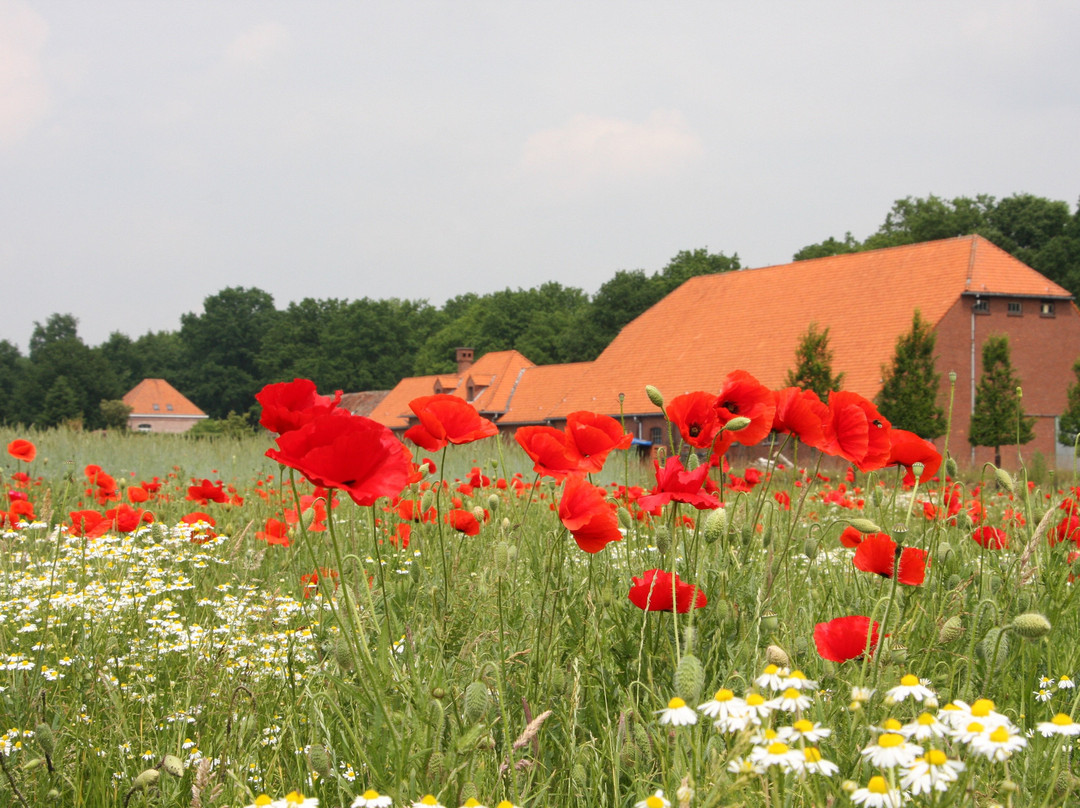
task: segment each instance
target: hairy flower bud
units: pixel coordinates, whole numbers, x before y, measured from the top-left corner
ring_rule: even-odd
[[[955,459],[950,454],[945,461],[945,467],[946,475],[951,478],[955,478],[958,473],[958,465]]]
[[[1001,468],[995,467],[994,472],[996,478],[999,485],[1007,490],[1011,493],[1015,493],[1015,484],[1013,479],[1007,471]]]
[[[174,755],[168,754],[163,757],[159,767],[174,777],[182,777],[184,773],[184,765],[182,760]]]
[[[664,398],[659,389],[652,385],[645,385],[645,391],[648,398],[653,405],[662,410],[664,409]]]
[[[866,534],[877,533],[884,532],[877,524],[870,520],[865,518],[854,518],[849,521],[850,525],[861,533]]]
[[[329,778],[333,771],[331,760],[327,749],[322,744],[313,744],[308,751],[308,761],[311,769],[323,778]]]
[[[728,516],[725,508],[717,508],[709,513],[705,520],[703,532],[705,542],[709,544],[715,543],[718,540],[726,533],[728,525]]]
[[[697,702],[704,684],[705,676],[703,666],[700,660],[692,654],[684,654],[676,668],[674,682],[676,695],[689,704],[693,704]]]
[[[633,519],[628,509],[624,507],[619,507],[617,511],[617,515],[620,526],[625,529],[629,529],[632,525]]]
[[[160,776],[159,769],[153,768],[151,769],[146,769],[137,776],[132,783],[131,791],[140,791],[152,787],[158,783]]]
[[[991,628],[976,647],[977,656],[985,660],[988,670],[996,671],[1002,668],[1009,652],[1009,639],[1003,628]]]
[[[490,704],[490,696],[488,688],[483,682],[474,681],[467,686],[464,695],[464,716],[467,723],[474,724],[482,720],[487,714]]]
[[[666,555],[671,545],[671,538],[669,529],[664,525],[658,525],[655,529],[655,544],[658,550],[661,555]]]
[[[47,757],[52,758],[54,753],[54,736],[52,728],[49,724],[42,722],[37,725],[34,730],[35,738],[43,751]]]
[[[751,419],[744,416],[736,416],[725,423],[721,430],[730,432],[739,431],[745,428],[751,424]]]
[[[947,619],[941,627],[939,631],[938,640],[939,644],[947,644],[957,639],[963,634],[964,630],[961,620],[959,616],[954,615]]]
[[[697,452],[690,452],[687,457],[684,467],[687,471],[695,471],[700,465],[700,459],[696,453]]]
[[[779,646],[771,643],[766,649],[765,655],[768,663],[779,667],[790,668],[792,665],[790,657],[784,649]]]
[[[1047,617],[1040,613],[1031,612],[1015,616],[1011,624],[1014,631],[1022,637],[1029,640],[1041,638],[1050,632],[1052,626]]]

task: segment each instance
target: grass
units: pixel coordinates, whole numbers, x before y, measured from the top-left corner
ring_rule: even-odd
[[[1080,681],[1080,623],[1065,544],[1053,546],[1038,526],[1056,527],[1072,491],[1010,480],[1015,494],[988,476],[951,489],[905,490],[892,470],[853,477],[778,469],[748,490],[724,489],[726,521],[705,531],[706,514],[676,503],[649,517],[621,499],[626,536],[597,554],[583,554],[553,512],[560,489],[533,476],[518,450],[483,442],[451,451],[441,474],[414,485],[413,496],[444,513],[458,496],[462,507],[489,512],[478,537],[464,536],[434,523],[414,523],[408,548],[392,542],[400,518],[392,508],[359,508],[343,497],[323,531],[291,527],[288,547],[258,539],[268,519],[294,508],[291,480],[262,455],[270,440],[194,441],[168,436],[52,432],[29,435],[40,451],[33,464],[4,463],[4,487],[26,493],[38,519],[0,533],[0,707],[3,717],[1,792],[8,803],[76,805],[242,805],[295,790],[328,806],[349,805],[369,787],[405,806],[431,792],[445,806],[506,801],[523,806],[634,806],[660,789],[673,804],[692,788],[691,806],[842,806],[879,776],[894,786],[900,775],[870,764],[863,755],[889,717],[907,724],[929,707],[885,697],[906,673],[924,679],[940,701],[991,699],[1027,743],[1006,760],[990,760],[950,737],[932,742],[966,767],[945,791],[913,800],[924,805],[1068,805],[1077,792],[1076,752],[1068,738],[1044,737],[1035,728],[1059,712],[1077,718],[1079,690],[1058,685],[1064,675]],[[770,663],[799,669],[817,683],[797,714],[774,711],[762,726],[779,730],[803,716],[832,730],[815,745],[839,770],[831,776],[741,768],[744,757],[769,744],[748,731],[720,732],[704,716],[688,727],[660,723],[660,713],[677,694],[695,709],[719,690],[777,696],[760,678]],[[89,494],[83,467],[94,462],[127,486],[158,476],[162,486],[144,505],[155,517],[132,532],[87,538],[59,529],[73,509],[116,507]],[[855,519],[868,520],[931,557],[924,584],[911,587],[855,569],[838,535]],[[707,606],[681,614],[641,611],[627,600],[632,578],[654,568],[673,570],[707,594]],[[815,625],[846,615],[866,615],[881,623],[882,647],[858,660],[830,663],[816,653]],[[652,469],[614,455],[604,471],[615,482],[650,486]],[[231,503],[187,501],[187,486],[205,478],[235,487]],[[973,512],[980,524],[1005,528],[1010,548],[992,551],[972,541]],[[1045,615],[1050,633],[1026,640],[1013,624],[1018,614]],[[494,480],[489,486],[456,490],[475,464]],[[170,755],[184,763],[179,778],[164,771],[139,779]],[[185,524],[180,517],[198,509],[217,523]],[[852,699],[853,686],[875,691],[868,699]],[[25,487],[10,475],[20,469],[31,475]],[[946,493],[954,493],[959,508],[950,515]]]

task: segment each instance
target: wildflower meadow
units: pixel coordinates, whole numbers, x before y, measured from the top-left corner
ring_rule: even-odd
[[[747,372],[733,371],[718,392],[648,395],[668,419],[671,451],[640,457],[618,418],[575,412],[560,426],[526,426],[508,438],[462,399],[441,395],[413,400],[414,425],[400,438],[376,422],[350,414],[306,380],[270,385],[259,394],[264,432],[251,438],[198,441],[175,436],[4,431],[0,473],[0,803],[15,806],[436,806],[642,808],[737,806],[1066,806],[1080,803],[1080,625],[1073,577],[1080,569],[1080,489],[1068,471],[1035,478],[991,466],[961,471],[926,440],[890,426],[871,403],[857,394],[765,389]]]

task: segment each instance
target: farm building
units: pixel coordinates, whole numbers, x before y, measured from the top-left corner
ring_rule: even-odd
[[[936,367],[941,376],[940,404],[948,406],[950,372],[957,374],[949,450],[964,465],[992,460],[992,448],[970,449],[967,438],[976,385],[981,374],[981,345],[990,334],[1008,335],[1014,368],[1023,385],[1025,411],[1036,418],[1035,440],[1022,449],[1029,461],[1037,451],[1053,466],[1057,455],[1056,422],[1066,405],[1066,390],[1074,378],[1071,367],[1080,354],[1080,314],[1069,292],[978,235],[692,278],[626,326],[594,362],[536,366],[514,350],[484,355],[474,364],[460,363],[457,375],[404,378],[370,415],[396,430],[408,426],[408,400],[441,391],[466,398],[507,432],[527,424],[560,424],[571,411],[590,410],[624,417],[637,438],[659,443],[666,434],[663,419],[644,393],[647,383],[658,387],[668,399],[693,390],[716,390],[728,371],[744,368],[770,388],[783,387],[797,347],[812,322],[828,331],[834,371],[844,373],[843,387],[872,399],[878,393],[899,337],[909,331],[916,308],[936,333]]]
[[[206,414],[164,379],[151,379],[143,380],[123,397],[123,402],[132,408],[128,421],[128,427],[133,431],[179,433],[186,432],[200,420],[209,418]]]

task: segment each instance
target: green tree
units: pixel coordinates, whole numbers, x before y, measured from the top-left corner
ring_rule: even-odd
[[[943,435],[946,431],[944,409],[936,404],[940,378],[935,368],[934,350],[936,338],[932,328],[921,316],[920,310],[916,309],[910,331],[898,338],[891,366],[883,369],[884,384],[876,399],[879,410],[895,427],[913,432],[924,438],[932,439]]]
[[[133,408],[120,399],[101,401],[99,406],[102,416],[103,425],[108,429],[123,430],[127,429],[128,425],[128,418],[133,410]]]
[[[36,420],[37,425],[43,427],[50,427],[66,424],[81,426],[83,414],[79,398],[66,376],[61,375],[56,377],[45,396],[43,404]]]
[[[974,410],[971,419],[968,440],[974,446],[993,446],[995,450],[995,465],[1001,466],[1001,446],[1026,444],[1034,438],[1033,428],[1035,419],[1024,415],[1021,398],[1018,392],[1020,383],[1011,364],[1009,343],[1007,335],[990,335],[982,346],[982,373],[976,391]]]
[[[1080,357],[1074,362],[1073,370],[1076,380],[1067,390],[1067,404],[1065,412],[1061,415],[1059,423],[1059,441],[1066,445],[1075,446],[1077,437],[1080,433]]]
[[[795,353],[796,367],[788,372],[786,384],[815,392],[822,400],[826,400],[829,392],[839,390],[844,374],[832,375],[833,352],[829,347],[829,327],[819,332],[816,323],[811,322],[806,333],[801,339]]]
[[[850,231],[847,231],[843,242],[831,237],[822,242],[804,247],[794,254],[793,261],[798,261],[844,254],[848,254],[860,251],[862,247],[860,243],[854,239]]]
[[[6,340],[0,340],[0,423],[13,424],[17,422],[19,414],[17,410],[16,391],[25,372],[27,361],[21,354],[17,346]]]

